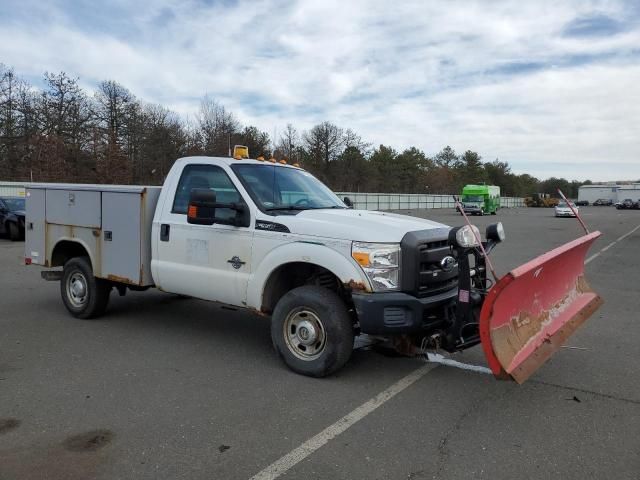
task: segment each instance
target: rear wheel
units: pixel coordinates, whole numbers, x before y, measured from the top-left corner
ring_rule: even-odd
[[[316,286],[303,286],[291,290],[280,299],[273,313],[271,325],[271,334],[274,347],[287,366],[296,372],[307,376],[322,377],[337,371],[349,360],[353,348],[354,334],[352,321],[343,300],[334,292],[325,288]]]
[[[11,241],[19,241],[21,238],[20,232],[19,228],[17,224],[13,222],[9,222],[8,225],[8,230]]]
[[[86,257],[77,257],[71,259],[65,263],[61,283],[60,282],[62,300],[65,306],[72,315],[78,318],[85,319],[95,318],[103,314],[107,307],[110,293],[112,286],[110,282],[94,277],[89,259]]]

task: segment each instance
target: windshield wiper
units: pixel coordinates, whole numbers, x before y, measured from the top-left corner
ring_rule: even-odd
[[[292,205],[289,205],[285,206],[271,207],[265,208],[265,211],[286,210],[306,210],[310,208],[311,207],[298,206]]]
[[[338,205],[332,206],[318,207],[302,206],[290,205],[285,206],[271,207],[265,208],[265,211],[286,210],[290,210],[301,211],[306,210],[327,209],[343,209],[347,208]]]

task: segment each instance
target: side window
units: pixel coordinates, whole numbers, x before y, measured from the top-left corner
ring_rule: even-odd
[[[196,188],[205,189],[210,189],[216,191],[216,199],[218,203],[243,203],[242,197],[224,170],[217,166],[209,165],[189,165],[184,168],[178,184],[173,204],[172,213],[182,214],[186,214],[188,206],[191,190]],[[216,209],[216,218],[224,220],[232,220],[236,215],[235,211],[227,208]]]

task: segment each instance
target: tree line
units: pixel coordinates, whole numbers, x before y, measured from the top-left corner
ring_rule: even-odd
[[[102,81],[92,95],[82,89],[78,79],[63,73],[44,73],[42,90],[35,88],[17,75],[12,68],[0,64],[0,179],[18,181],[139,184],[161,184],[176,158],[193,155],[227,156],[234,144],[248,145],[252,158],[260,155],[299,164],[337,191],[441,194],[457,192],[467,183],[483,183],[501,186],[503,195],[524,197],[537,192],[554,193],[559,187],[570,197],[577,197],[577,188],[584,183],[560,178],[541,180],[527,174],[515,175],[506,161],[484,162],[478,153],[470,150],[458,154],[450,145],[431,157],[415,146],[399,151],[382,144],[374,146],[352,130],[325,121],[301,133],[290,123],[276,139],[256,127],[242,125],[233,114],[213,98],[205,96],[193,118],[185,119],[161,105],[143,102],[124,86],[112,80]]]

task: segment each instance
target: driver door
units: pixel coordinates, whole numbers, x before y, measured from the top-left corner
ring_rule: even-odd
[[[184,167],[173,199],[167,198],[160,227],[157,231],[160,236],[158,240],[158,272],[161,288],[166,291],[239,306],[245,304],[248,281],[251,270],[251,260],[253,232],[252,227],[239,227],[215,223],[211,226],[188,224],[186,215],[191,190],[195,188],[207,188],[215,191],[218,203],[246,203],[242,196],[227,173],[220,166],[191,164]],[[216,219],[230,219],[236,216],[233,209],[216,209]]]

